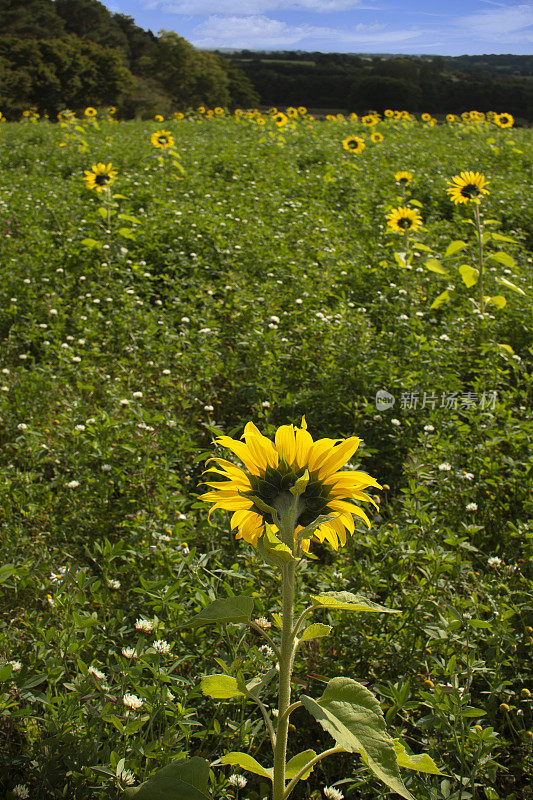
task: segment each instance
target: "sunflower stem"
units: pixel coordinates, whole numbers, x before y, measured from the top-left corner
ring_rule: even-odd
[[[479,281],[480,291],[480,311],[483,315],[485,310],[484,285],[484,263],[483,240],[483,227],[479,207],[479,203],[475,203],[474,210],[474,214],[478,244]]]
[[[291,695],[291,680],[294,636],[293,632],[294,612],[295,577],[295,562],[290,562],[282,567],[282,624],[279,673],[278,721],[274,754],[273,783],[273,800],[283,800],[285,793],[285,783],[286,761],[289,719],[288,709],[290,705]],[[294,525],[291,532],[294,539]],[[285,529],[282,533],[287,534],[289,530]]]

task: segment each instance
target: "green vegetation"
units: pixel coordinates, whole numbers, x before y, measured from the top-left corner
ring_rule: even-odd
[[[370,530],[361,521],[343,549],[313,542],[310,558],[300,565],[297,597],[322,598],[315,620],[332,633],[302,643],[294,664],[293,689],[322,720],[330,678],[358,681],[376,695],[402,762],[427,752],[443,775],[401,769],[402,781],[416,800],[525,800],[533,797],[531,463],[532,429],[526,413],[531,391],[531,325],[530,130],[498,128],[479,119],[440,125],[390,118],[368,127],[346,119],[317,123],[303,114],[280,127],[269,117],[190,114],[185,120],[117,123],[101,114],[53,125],[38,119],[0,123],[0,535],[0,795],[39,800],[117,798],[167,765],[175,785],[234,750],[268,765],[269,743],[254,704],[241,695],[221,702],[202,692],[202,677],[228,674],[218,687],[274,672],[275,659],[256,630],[245,627],[249,608],[224,612],[231,624],[204,626],[209,603],[235,596],[253,596],[253,619],[264,617],[277,638],[278,580],[274,566],[230,531],[229,516],[198,500],[200,481],[216,435],[240,437],[249,419],[271,438],[278,426],[306,419],[312,438],[363,438],[352,464],[380,482]],[[335,753],[295,787],[294,800],[320,800],[332,785],[348,800],[378,800],[385,788],[357,754]],[[268,776],[238,769],[248,784],[239,789],[230,760],[196,776],[207,794],[219,800],[262,800],[270,795]],[[291,716],[289,756],[331,747],[331,736],[300,707]],[[446,190],[452,177],[471,170],[486,177],[481,204],[453,204]],[[400,615],[334,610],[322,600],[327,592],[357,594]],[[276,703],[275,686],[266,680],[260,695],[268,713]],[[424,225],[404,234],[405,208]],[[352,135],[366,145],[357,155],[341,146]],[[154,147],[150,137],[163,128],[168,140]],[[412,181],[395,182],[398,171],[412,172]]]

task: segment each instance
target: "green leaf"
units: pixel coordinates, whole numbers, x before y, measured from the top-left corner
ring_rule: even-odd
[[[86,247],[90,249],[101,248],[103,244],[98,241],[91,238],[86,238],[82,240],[81,239],[81,244]]]
[[[136,217],[131,215],[125,214],[120,214],[119,213],[118,218],[119,219],[129,222],[133,224],[139,224],[140,220]]]
[[[327,625],[319,623],[314,623],[307,627],[304,631],[299,641],[307,641],[318,638],[322,638],[328,636],[332,630],[332,626]]]
[[[231,752],[219,759],[221,763],[233,766],[238,766],[248,771],[266,778],[272,781],[273,779],[273,772],[272,768],[265,768],[261,766],[257,760],[250,755],[242,752]]]
[[[526,294],[524,290],[523,290],[507,279],[503,277],[496,277],[496,281],[500,283],[507,288],[518,293],[522,295]]]
[[[264,675],[262,676],[257,676],[248,682],[245,686],[247,692],[257,697],[260,693],[272,680],[278,673],[277,669],[273,668]]]
[[[408,201],[408,205],[412,205],[419,208],[423,208],[423,204],[419,201],[412,199],[411,199]]]
[[[505,351],[510,353],[511,355],[515,354],[513,349],[510,345],[506,344],[497,343],[497,346]]]
[[[468,706],[460,712],[461,717],[466,718],[479,718],[486,715],[487,713],[485,710]]]
[[[12,672],[12,668],[13,670],[12,664],[8,663],[0,666],[0,681],[5,681],[11,678]]]
[[[404,745],[400,739],[394,739],[393,742],[398,764],[401,767],[425,773],[441,775],[442,773],[438,768],[432,758],[426,754],[415,755],[407,753]]]
[[[440,307],[443,303],[449,302],[450,296],[449,292],[450,291],[446,290],[440,294],[433,302],[430,307],[430,309],[435,309]]]
[[[138,787],[125,789],[126,795],[130,798],[134,797],[138,800],[209,800],[208,789],[209,764],[204,758],[194,757],[189,760],[177,760],[172,762],[156,772],[152,777]]]
[[[419,250],[426,252],[432,252],[432,248],[421,242],[417,241],[412,243],[414,244],[413,245],[414,249]]]
[[[394,257],[396,261],[400,267],[405,267],[407,262],[406,259],[406,253],[400,252],[394,252]]]
[[[428,259],[425,263],[425,267],[431,271],[448,277],[448,273],[437,259]]]
[[[336,518],[340,515],[336,513],[335,514],[325,515],[321,515],[318,517],[311,523],[297,533],[297,538],[300,542],[305,539],[310,539],[316,530],[323,524]]]
[[[228,699],[239,696],[245,696],[244,692],[239,689],[237,680],[232,676],[220,674],[206,676],[201,679],[201,690],[204,695],[217,699]]]
[[[276,510],[271,506],[267,505],[262,499],[257,496],[251,495],[251,496],[245,493],[239,493],[244,497],[250,500],[262,511],[273,515],[276,514]]]
[[[376,776],[389,787],[407,800],[415,800],[403,783],[398,766],[393,740],[385,729],[385,723],[379,702],[373,694],[360,684],[348,678],[338,677],[329,681],[321,698],[317,701],[305,695],[301,697],[302,703],[326,731],[331,734],[339,746],[348,752],[358,752]]]
[[[487,301],[487,303],[491,303],[495,305],[496,307],[501,309],[502,308],[507,304],[507,301],[505,297],[500,295],[490,297]]]
[[[513,238],[499,233],[494,232],[493,231],[491,235],[493,240],[508,242],[513,243],[517,243],[517,240]]]
[[[309,481],[310,476],[307,468],[304,473],[295,483],[294,487],[290,488],[290,493],[294,496],[298,496],[304,493]]]
[[[269,564],[279,567],[290,562],[295,560],[289,547],[282,542],[276,535],[271,525],[266,522],[264,535],[258,540],[257,549],[259,553]]]
[[[453,240],[448,246],[445,252],[444,257],[446,258],[451,256],[465,249],[467,245],[464,241],[460,240]]]
[[[123,228],[119,228],[118,233],[123,237],[131,240],[135,240],[135,236],[133,232],[129,228],[121,227]]]
[[[98,207],[97,212],[103,219],[107,220],[108,212],[106,207],[102,206]]]
[[[304,767],[317,755],[315,751],[311,749],[309,749],[298,754],[290,759],[286,766],[286,778],[291,781],[300,771]],[[314,769],[312,765],[306,772],[302,774],[300,780],[306,780]]]
[[[384,607],[369,600],[360,595],[347,592],[327,592],[319,595],[312,595],[311,598],[315,606],[337,610],[345,610],[361,612],[380,613],[392,613],[394,614],[403,613],[399,610],[395,610]]]
[[[225,623],[246,623],[250,621],[254,605],[254,599],[248,596],[236,596],[214,601],[197,614],[189,621],[180,625],[179,628]]]
[[[502,251],[497,252],[489,254],[486,260],[490,259],[498,262],[509,268],[513,269],[515,266],[515,262],[512,256]]]
[[[459,267],[459,271],[461,275],[463,281],[468,288],[476,284],[479,276],[479,271],[467,264],[464,264]]]

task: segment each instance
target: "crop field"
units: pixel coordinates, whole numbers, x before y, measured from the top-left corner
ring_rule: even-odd
[[[512,127],[508,116],[471,114],[441,122],[399,114],[314,119],[304,111],[229,114],[220,109],[145,121],[116,121],[110,111],[92,109],[51,122],[29,110],[22,121],[0,123],[0,795],[5,798],[184,800],[371,800],[400,796],[412,800],[533,800],[533,637],[531,493],[532,426],[528,419],[531,390],[531,129]],[[295,573],[295,609],[287,589]],[[345,492],[334,495],[329,474]]]

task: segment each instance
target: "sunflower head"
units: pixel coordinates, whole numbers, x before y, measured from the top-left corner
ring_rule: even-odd
[[[405,234],[422,227],[422,220],[418,211],[408,207],[399,207],[391,210],[387,215],[387,225],[391,230],[401,234]]]
[[[490,193],[486,186],[488,182],[483,174],[478,172],[469,171],[467,172],[462,172],[452,178],[452,181],[448,181],[448,187],[446,190],[454,204],[467,203],[472,202],[479,203],[484,195]]]
[[[86,107],[84,111],[84,115],[87,117],[95,117],[97,114],[97,110],[93,107]]]
[[[342,140],[343,149],[344,149],[356,154],[360,153],[366,147],[364,140],[360,137],[351,135]]]
[[[502,128],[512,127],[514,123],[514,119],[512,115],[508,113],[501,113],[503,114],[498,114],[494,116],[494,121],[496,125]]]
[[[403,186],[407,185],[412,182],[413,174],[408,171],[402,170],[395,173],[394,177],[396,182]]]
[[[93,189],[99,193],[108,188],[114,181],[118,173],[117,171],[112,168],[112,164],[110,163],[106,165],[100,162],[92,166],[91,170],[85,170],[83,179],[87,188],[89,189]]]
[[[379,116],[376,114],[369,114],[362,117],[361,120],[362,124],[368,127],[372,127],[379,122]]]
[[[162,122],[164,121],[164,117],[160,114],[156,114],[154,117],[154,120],[158,122]]]
[[[170,131],[160,130],[155,132],[151,136],[151,143],[155,148],[164,149],[171,148],[174,144],[174,139]]]
[[[288,123],[289,119],[287,115],[282,112],[277,112],[273,117],[275,123],[279,128],[283,127]]]
[[[346,532],[353,534],[355,527],[353,516],[361,518],[369,525],[367,514],[351,501],[376,503],[364,490],[371,486],[381,488],[375,479],[363,472],[351,470],[339,471],[355,453],[361,440],[355,436],[344,440],[324,439],[313,441],[303,417],[300,428],[288,424],[278,428],[273,441],[264,436],[252,422],[247,423],[241,441],[222,436],[215,441],[237,457],[243,466],[222,458],[209,459],[216,465],[205,471],[212,474],[205,484],[211,489],[199,498],[213,505],[211,510],[224,509],[232,512],[231,527],[237,530],[236,538],[241,538],[255,546],[269,524],[282,533],[286,544],[295,551],[299,548],[298,539],[303,539],[302,548],[308,550],[310,540],[327,541],[335,548],[346,543]]]
[[[370,137],[373,144],[378,143],[382,141],[383,141],[384,137],[383,136],[379,131],[374,131]]]
[[[430,114],[426,112],[421,114],[421,120],[425,122],[429,122],[431,118],[431,114]]]

